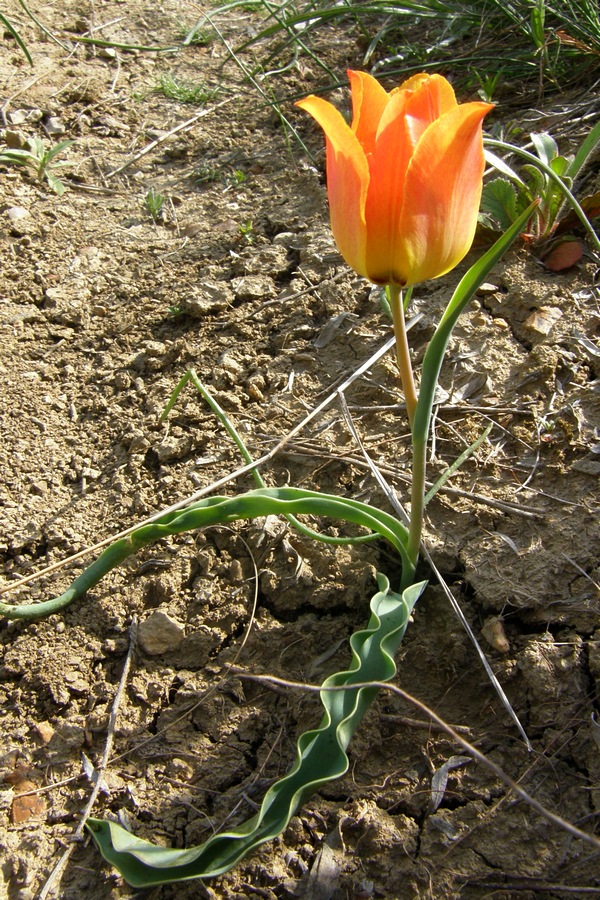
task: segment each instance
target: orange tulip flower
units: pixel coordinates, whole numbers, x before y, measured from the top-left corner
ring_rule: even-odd
[[[403,287],[443,275],[457,265],[468,252],[474,237],[481,194],[484,165],[482,130],[483,118],[493,106],[478,101],[458,105],[451,84],[440,75],[417,74],[389,93],[371,76],[363,72],[348,71],[352,93],[353,119],[350,127],[336,108],[318,96],[310,96],[295,104],[312,115],[326,134],[328,191],[333,234],[342,256],[353,269],[376,284],[389,284]]]

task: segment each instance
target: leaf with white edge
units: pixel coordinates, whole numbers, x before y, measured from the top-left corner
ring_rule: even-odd
[[[429,813],[435,812],[439,807],[443,799],[447,787],[448,775],[452,770],[463,766],[473,762],[473,758],[468,756],[452,756],[438,769],[434,772],[431,783],[431,795],[428,809]]]
[[[575,179],[588,162],[595,153],[600,143],[600,122],[598,122],[582,143],[569,167],[568,173],[571,178]]]
[[[520,185],[524,185],[524,183],[520,176],[500,157],[488,149],[484,149],[484,155],[486,162],[499,172],[504,175],[512,181]]]

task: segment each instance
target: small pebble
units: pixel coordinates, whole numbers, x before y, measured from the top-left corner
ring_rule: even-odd
[[[66,128],[62,121],[56,116],[51,116],[47,121],[45,125],[46,130],[49,135],[57,136],[65,134]]]
[[[184,632],[182,626],[164,612],[155,611],[138,626],[138,639],[141,647],[149,656],[158,655],[175,650],[184,641]]]
[[[7,215],[11,222],[15,223],[27,218],[30,216],[30,211],[23,207],[17,206],[15,207],[11,207],[6,211],[6,215]]]

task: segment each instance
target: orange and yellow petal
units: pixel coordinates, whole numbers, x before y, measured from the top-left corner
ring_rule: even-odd
[[[353,118],[351,127],[367,156],[374,151],[375,141],[380,120],[385,110],[389,100],[389,95],[375,78],[367,73],[352,70],[348,70],[348,75],[350,82],[352,98]]]
[[[407,117],[408,130],[415,147],[428,126],[451,110],[458,106],[453,89],[449,82],[440,75],[427,76],[415,86],[410,96],[405,113]]]
[[[406,79],[400,86],[393,89],[391,94],[404,90],[409,90],[415,92],[424,88],[433,93],[437,92],[439,98],[438,101],[439,115],[440,115],[457,105],[455,94],[450,82],[442,76],[437,74],[431,75],[427,73],[418,73]]]
[[[458,105],[451,84],[440,75],[416,74],[389,94],[369,74],[349,71],[353,106],[353,123],[349,127],[339,112],[328,102],[312,96],[296,104],[310,113],[325,131],[327,142],[327,172],[332,229],[341,254],[356,271],[377,283],[414,284],[446,273],[464,257],[473,240],[481,194],[484,163],[482,135],[482,120],[492,106],[481,103]]]
[[[405,177],[413,152],[413,146],[408,132],[405,110],[411,94],[400,92],[390,98],[381,121],[374,152],[368,159],[370,176],[365,208],[366,232],[366,266],[371,280],[377,283],[388,283],[396,280],[393,276],[395,250],[398,240],[397,225],[400,218],[403,202]]]
[[[458,106],[452,87],[442,76],[415,75],[399,89],[392,91],[380,120],[374,152],[368,160],[370,169],[370,180],[365,211],[367,231],[367,268],[370,279],[378,283],[394,282],[404,284],[408,270],[408,261],[402,233],[398,227],[404,203],[406,174],[417,144],[427,129],[439,118]]]
[[[458,106],[443,115],[427,128],[416,148],[406,174],[403,209],[397,226],[401,251],[397,261],[409,283],[417,283],[446,273],[459,263],[471,247],[475,231],[481,194],[484,165],[482,134],[482,120],[493,106],[476,102]]]
[[[332,231],[339,250],[346,262],[360,274],[367,277],[366,264],[366,228],[364,212],[369,176],[369,170],[365,154],[358,139],[339,112],[328,102],[316,96],[309,96],[295,105],[312,115],[325,132],[327,147],[327,183]]]

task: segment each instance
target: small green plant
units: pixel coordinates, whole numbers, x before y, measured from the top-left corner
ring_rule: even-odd
[[[168,99],[175,100],[181,103],[199,106],[215,98],[218,93],[219,88],[209,89],[203,84],[194,84],[182,81],[167,73],[163,73],[156,84],[153,89],[153,93],[160,94]]]
[[[152,218],[156,222],[164,217],[164,208],[166,200],[165,196],[151,187],[145,195],[145,202],[146,208]]]
[[[19,165],[33,169],[38,179],[46,181],[51,189],[61,197],[64,193],[66,188],[63,182],[54,174],[54,170],[68,164],[66,161],[58,161],[56,158],[61,152],[74,143],[72,140],[62,140],[46,151],[44,143],[39,137],[29,138],[23,148],[15,149],[7,149],[0,152],[0,163],[8,165]]]
[[[253,223],[251,220],[248,220],[244,223],[239,225],[239,232],[241,236],[246,242],[250,244],[254,242]]]
[[[493,96],[499,81],[503,75],[502,69],[492,74],[484,73],[477,70],[473,70],[473,78],[468,85],[478,85],[477,93],[481,100],[489,103],[493,102]]]
[[[211,184],[217,182],[222,183],[228,187],[233,188],[240,186],[247,181],[248,177],[247,173],[240,169],[231,170],[224,166],[217,166],[207,161],[199,164],[195,169],[191,177],[196,184]]]
[[[212,43],[213,35],[208,28],[202,27],[202,23],[199,22],[191,28],[184,23],[181,23],[178,30],[178,37],[182,42],[184,46],[208,46]]]
[[[501,175],[486,183],[483,190],[481,208],[481,222],[494,230],[502,231],[511,225],[534,200],[540,200],[527,225],[526,233],[530,240],[537,241],[545,240],[555,234],[564,214],[569,208],[584,227],[596,249],[600,251],[600,244],[584,208],[594,210],[594,203],[578,202],[572,191],[575,181],[597,150],[600,143],[600,123],[597,123],[574,155],[562,155],[554,138],[548,133],[532,133],[531,139],[535,153],[502,141],[486,139],[486,146],[500,149],[516,154],[526,161],[518,172],[503,159],[487,151],[487,160]],[[597,198],[585,198],[593,201]]]
[[[194,170],[191,176],[192,180],[199,185],[212,184],[217,181],[218,181],[221,176],[218,167],[208,162],[203,161]]]

